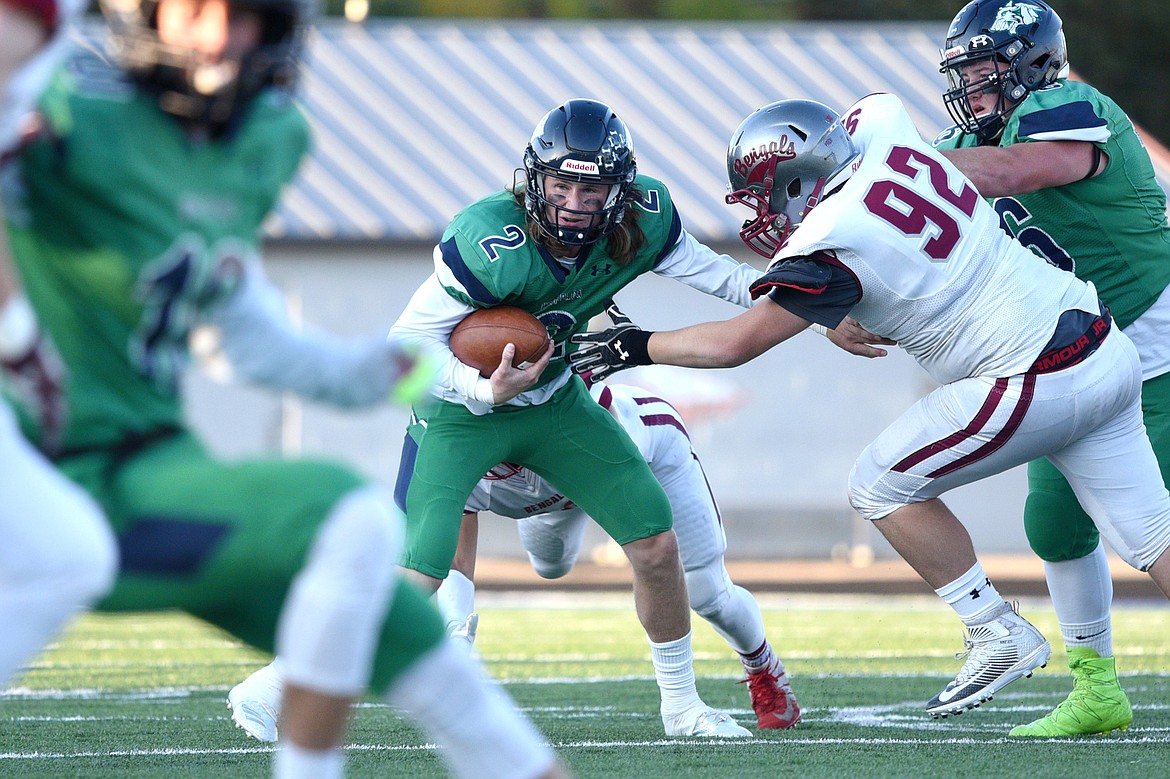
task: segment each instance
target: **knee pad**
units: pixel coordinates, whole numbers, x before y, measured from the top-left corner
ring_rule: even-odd
[[[1029,544],[1035,553],[1044,561],[1057,562],[1082,558],[1093,552],[1100,542],[1100,534],[1092,520],[1081,508],[1074,496],[1071,507],[1062,495],[1039,490],[1031,490],[1025,500],[1024,525]]]
[[[520,519],[517,523],[517,529],[532,566],[536,573],[543,578],[556,579],[565,576],[576,563],[582,542],[586,517],[581,511],[557,512],[563,516],[550,514]]]
[[[871,448],[867,448],[852,468],[848,482],[848,499],[851,506],[864,518],[871,521],[879,520],[905,505],[928,496],[923,494],[923,478],[909,474],[890,471],[876,463],[871,454]]]
[[[726,571],[719,560],[684,572],[685,576],[691,608],[700,616],[706,618],[719,612],[729,597],[732,584]]]
[[[762,615],[755,599],[748,591],[732,583],[721,559],[717,559],[707,565],[686,571],[686,579],[691,608],[722,636],[737,653],[746,654],[759,648],[766,641]]]
[[[287,681],[321,693],[344,696],[357,695],[366,689],[378,637],[392,599],[396,578],[396,565],[403,543],[402,521],[379,490],[368,486],[344,496],[320,526],[303,568],[294,580],[281,617],[277,635],[277,653],[282,657]]]

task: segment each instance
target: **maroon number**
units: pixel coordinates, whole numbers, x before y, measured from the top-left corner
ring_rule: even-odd
[[[871,213],[907,235],[923,235],[932,224],[938,232],[923,244],[922,250],[933,260],[946,260],[961,237],[960,223],[943,208],[912,189],[893,180],[883,179],[874,182],[863,198],[864,205]],[[887,166],[895,173],[914,181],[925,169],[932,190],[942,199],[969,218],[974,214],[979,198],[978,193],[965,180],[957,192],[951,189],[946,170],[939,161],[920,151],[908,147],[894,146],[886,160]]]
[[[958,193],[951,190],[946,170],[938,160],[920,151],[908,147],[894,146],[887,160],[887,165],[893,170],[913,180],[924,167],[928,169],[930,183],[935,192],[948,202],[955,206],[969,218],[974,214],[979,196],[975,189],[964,179]]]
[[[945,260],[961,236],[956,220],[939,207],[908,187],[891,180],[878,180],[872,185],[865,195],[863,201],[870,212],[907,235],[921,235],[926,231],[928,224],[934,224],[939,232],[922,246],[928,256],[935,260]],[[889,201],[891,197],[909,209],[904,210],[891,205]]]

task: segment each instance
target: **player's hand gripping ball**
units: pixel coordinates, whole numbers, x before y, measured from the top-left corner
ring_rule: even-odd
[[[534,362],[544,354],[549,341],[548,333],[544,325],[531,314],[517,307],[507,306],[496,306],[475,311],[460,322],[453,331],[449,341],[451,350],[460,361],[478,369],[483,377],[490,377],[500,363],[504,346],[512,342],[516,348],[512,366],[519,367],[526,362]]]

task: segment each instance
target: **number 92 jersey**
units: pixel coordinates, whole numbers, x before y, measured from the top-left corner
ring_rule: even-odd
[[[959,171],[922,139],[898,97],[876,93],[860,100],[842,115],[861,157],[853,177],[814,207],[793,233],[772,265],[791,258],[811,256],[839,264],[855,279],[862,298],[849,313],[870,331],[897,341],[940,384],[971,376],[1004,377],[1026,372],[1050,338],[1061,312],[1074,308],[1097,313],[1096,292],[1072,275],[1050,266],[1000,230],[996,213]]]

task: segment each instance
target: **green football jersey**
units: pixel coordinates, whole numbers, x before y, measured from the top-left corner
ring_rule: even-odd
[[[1051,263],[1092,281],[1122,329],[1130,325],[1156,301],[1170,282],[1170,228],[1167,223],[1165,194],[1157,183],[1151,160],[1130,119],[1112,100],[1087,84],[1063,79],[1030,94],[1009,117],[998,146],[1034,141],[1091,141],[1109,156],[1108,168],[1094,178],[992,201],[1006,230]],[[953,128],[936,138],[935,145],[940,149],[974,147],[976,139]]]
[[[300,110],[276,92],[259,97],[236,131],[221,141],[193,142],[175,119],[158,109],[156,98],[140,91],[93,55],[83,55],[60,73],[40,102],[48,130],[17,159],[17,178],[5,191],[11,242],[31,301],[61,355],[67,371],[67,426],[62,444],[65,449],[111,445],[135,435],[182,422],[178,383],[189,359],[188,335],[202,314],[230,294],[239,283],[243,263],[257,261],[261,225],[308,148],[308,126]]]
[[[590,319],[604,311],[610,298],[639,276],[650,271],[673,249],[681,236],[681,223],[665,184],[647,176],[637,176],[636,185],[641,191],[636,217],[646,240],[632,261],[621,265],[608,254],[606,239],[582,248],[577,258],[568,268],[533,240],[526,230],[526,211],[507,190],[483,198],[458,212],[446,230],[440,242],[441,262],[436,262],[438,278],[448,293],[467,304],[479,308],[510,304],[528,311],[544,323],[555,345],[554,359],[536,386],[543,386],[569,369],[565,359],[571,335],[586,330]]]

